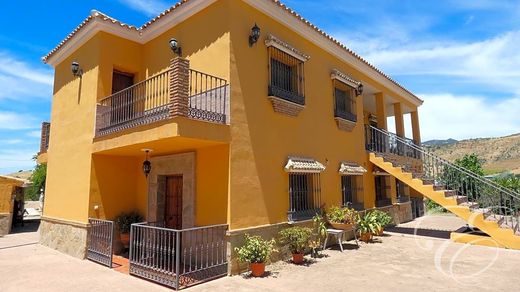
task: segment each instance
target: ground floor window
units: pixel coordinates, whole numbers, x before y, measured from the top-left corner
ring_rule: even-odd
[[[391,200],[389,196],[390,185],[387,182],[387,177],[385,176],[376,176],[375,179],[375,183],[376,203],[376,207],[379,207],[391,205]]]
[[[408,191],[407,193],[408,186],[402,182],[400,180],[396,179],[396,189],[397,199],[398,203],[401,203],[408,202],[410,198],[409,199]]]
[[[289,196],[290,202],[289,221],[308,219],[315,215],[319,210],[321,203],[321,194],[320,175],[317,173],[291,173],[289,176]]]

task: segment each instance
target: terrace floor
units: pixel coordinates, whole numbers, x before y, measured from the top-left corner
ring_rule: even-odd
[[[482,291],[514,291],[518,290],[517,276],[520,272],[520,251],[515,251],[454,243],[443,238],[446,231],[458,229],[463,224],[457,217],[447,216],[428,216],[422,221],[415,221],[399,226],[405,229],[397,229],[369,244],[361,243],[358,250],[352,242],[344,243],[345,252],[341,253],[338,249],[327,250],[324,257],[301,266],[296,266],[283,262],[274,264],[268,267],[269,275],[263,278],[250,278],[246,275],[242,275],[222,278],[186,289],[189,291],[368,291],[459,291],[468,289]],[[172,291],[155,284],[111,270],[94,263],[73,258],[34,243],[37,238],[34,233],[20,233],[0,238],[0,291]],[[425,236],[410,235],[409,228],[423,231],[417,233]],[[427,230],[434,231],[428,234]]]

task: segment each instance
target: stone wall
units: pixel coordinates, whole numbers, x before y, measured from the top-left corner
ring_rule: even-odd
[[[391,217],[392,215],[393,220],[392,224],[398,225],[399,224],[413,220],[411,204],[411,201],[407,201],[409,202],[400,203],[389,206],[388,206],[377,208],[379,210],[387,212]]]
[[[10,213],[1,213],[0,216],[0,237],[6,235],[10,232],[10,228],[12,223],[11,218],[12,220],[12,214]]]
[[[42,217],[39,229],[40,235],[40,244],[46,246],[77,258],[83,259],[86,257],[87,241],[87,224],[76,223]]]

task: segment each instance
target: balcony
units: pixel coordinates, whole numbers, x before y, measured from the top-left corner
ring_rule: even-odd
[[[176,58],[169,69],[114,94],[98,102],[96,117],[96,137],[100,137],[149,124],[178,117],[185,117],[191,119],[220,124],[229,124],[229,83],[224,79],[191,69],[189,69],[189,61],[180,58]]]

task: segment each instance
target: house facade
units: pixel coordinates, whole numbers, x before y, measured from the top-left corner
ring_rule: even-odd
[[[413,144],[420,144],[419,107],[422,101],[365,60],[276,0],[234,0],[202,1],[190,0],[181,2],[139,28],[125,24],[95,10],[63,41],[43,59],[55,69],[49,144],[43,160],[48,164],[44,212],[41,227],[41,243],[80,258],[87,255],[89,218],[112,220],[122,212],[137,210],[151,223],[174,231],[225,224],[229,272],[238,271],[239,267],[233,259],[232,247],[240,244],[244,233],[274,236],[279,229],[295,224],[307,224],[319,208],[337,205],[352,206],[359,210],[383,208],[392,214],[396,223],[411,220],[413,216],[411,198],[423,196],[371,162],[366,146],[378,138],[371,134],[370,126],[387,130],[387,118],[395,118],[397,137],[404,137],[404,114],[411,114]],[[145,160],[150,161],[151,169],[145,176],[142,168]]]

